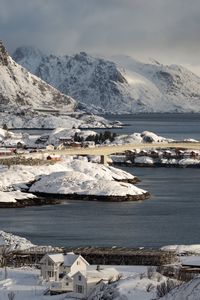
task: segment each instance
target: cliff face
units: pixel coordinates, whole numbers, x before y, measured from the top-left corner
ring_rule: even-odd
[[[29,106],[33,108],[61,108],[67,111],[73,111],[75,107],[76,103],[72,98],[61,93],[57,90],[49,85],[45,82],[30,73],[25,69],[16,63],[8,54],[2,42],[0,42],[0,110],[6,110],[10,107],[14,107]]]

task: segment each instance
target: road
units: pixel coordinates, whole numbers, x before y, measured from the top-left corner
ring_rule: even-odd
[[[200,150],[200,142],[191,142],[193,143],[187,142],[181,142],[179,143],[143,143],[127,144],[119,145],[101,146],[90,148],[78,148],[72,147],[74,148],[68,148],[61,150],[50,150],[52,151],[45,150],[41,152],[31,153],[25,154],[21,154],[6,156],[2,156],[1,159],[6,159],[20,157],[31,158],[42,157],[46,159],[46,156],[49,155],[53,154],[58,155],[84,155],[105,156],[115,154],[123,153],[127,150],[132,150],[137,149],[141,150],[150,149],[167,149],[172,148],[172,149],[176,148],[196,150]]]
[[[122,153],[127,150],[141,149],[153,149],[180,148],[198,150],[200,150],[200,142],[196,143],[183,142],[181,143],[143,143],[129,144],[119,145],[101,146],[90,148],[70,148],[61,150],[49,151],[44,151],[49,154],[64,155],[97,155],[95,156],[109,155],[117,153]]]

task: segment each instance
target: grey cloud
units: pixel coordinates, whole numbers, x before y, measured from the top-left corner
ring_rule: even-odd
[[[0,0],[0,36],[5,42],[11,52],[18,46],[31,44],[48,52],[65,53],[77,52],[81,50],[105,55],[118,54],[128,54],[139,58],[150,57],[154,57],[168,63],[200,64],[199,58],[200,42],[199,36],[200,22],[200,0],[89,0]]]

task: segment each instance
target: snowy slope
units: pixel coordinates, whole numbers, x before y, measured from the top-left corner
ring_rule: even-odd
[[[50,109],[57,108],[63,108],[67,111],[73,111],[75,106],[75,100],[68,96],[62,94],[57,90],[30,73],[15,62],[8,54],[5,48],[0,41],[0,107],[1,111],[5,109],[7,110],[12,107],[30,106],[34,108],[46,108]]]
[[[181,66],[172,65],[168,67],[157,62],[143,63],[135,60],[129,57],[121,56],[117,56],[113,57],[109,60],[102,58],[95,58],[83,52],[70,56],[64,56],[46,55],[33,48],[23,47],[16,50],[13,56],[16,61],[41,78],[65,94],[67,94],[79,101],[80,107],[92,111],[120,113],[147,112],[200,112],[200,78]]]
[[[186,283],[184,283],[180,286],[179,287],[174,289],[168,294],[160,299],[167,300],[199,300],[200,298],[200,278],[198,275],[198,277]]]
[[[40,112],[36,111],[33,109],[25,107],[21,108],[17,108],[17,110],[15,106],[15,109],[11,108],[4,113],[0,113],[0,126],[6,124],[8,128],[47,128],[53,129],[59,127],[64,127],[69,129],[76,128],[105,128],[120,127],[120,123],[116,121],[117,122],[111,122],[103,118],[96,115],[91,115],[83,113],[75,114],[54,115],[50,113]],[[1,137],[1,131],[0,133],[0,139]],[[6,111],[8,107],[7,105]]]

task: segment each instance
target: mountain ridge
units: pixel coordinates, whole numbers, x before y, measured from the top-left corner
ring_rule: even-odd
[[[91,111],[103,113],[128,113],[151,112],[200,112],[200,78],[196,75],[181,66],[175,65],[166,66],[154,60],[153,63],[143,63],[126,56],[116,56],[109,59],[98,57],[94,57],[84,52],[70,56],[68,55],[63,56],[47,55],[34,48],[26,47],[16,49],[13,56],[16,61],[28,69],[36,75],[62,92],[73,97]]]

